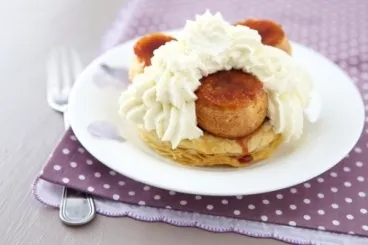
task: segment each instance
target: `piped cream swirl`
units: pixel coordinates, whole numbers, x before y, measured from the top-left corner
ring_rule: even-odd
[[[262,44],[258,32],[245,26],[234,26],[223,20],[222,16],[218,13],[213,15],[208,11],[201,16],[197,16],[195,21],[188,21],[179,40],[169,42],[155,50],[151,62],[151,66],[145,68],[143,73],[136,76],[127,91],[123,92],[119,100],[121,115],[134,122],[141,125],[148,131],[155,130],[162,141],[171,141],[173,149],[177,147],[181,140],[198,138],[203,135],[203,131],[197,126],[195,107],[196,96],[195,91],[200,85],[200,78],[222,70],[239,69],[254,75],[262,82],[269,98],[269,107],[268,116],[277,133],[282,133],[286,141],[298,139],[303,131],[304,115],[303,110],[309,105],[312,88],[312,82],[310,77],[301,67],[297,66],[291,57],[279,49]]]

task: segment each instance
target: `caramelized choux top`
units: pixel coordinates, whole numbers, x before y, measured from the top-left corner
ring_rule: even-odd
[[[264,121],[267,114],[268,104],[268,97],[263,88],[263,84],[254,76],[239,70],[231,70],[229,71],[220,71],[210,75],[201,79],[201,84],[196,91],[197,98],[196,103],[196,113],[198,125],[203,129],[212,134],[220,137],[229,138],[237,138],[246,136],[256,130]]]
[[[199,103],[218,107],[220,108],[235,109],[254,100],[259,93],[264,93],[263,86],[261,82],[254,76],[248,73],[238,70],[231,70],[229,71],[221,71],[210,75],[201,79],[201,86],[196,90],[196,94],[198,98],[196,103]]]
[[[153,56],[153,52],[158,48],[168,42],[176,39],[170,36],[166,35],[162,33],[153,33],[148,35],[144,36],[138,40],[134,46],[134,52],[140,62],[144,63],[144,66],[148,66],[151,65],[151,59]]]
[[[234,25],[243,25],[248,27],[254,30],[257,30],[260,35],[262,39],[262,43],[266,45],[272,46],[276,46],[282,42],[286,35],[285,34],[280,24],[277,23],[271,20],[263,19],[265,20],[255,19],[249,19],[247,20],[238,22]]]

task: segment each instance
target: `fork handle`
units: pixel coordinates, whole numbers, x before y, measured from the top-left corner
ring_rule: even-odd
[[[94,219],[96,211],[94,202],[92,197],[85,193],[80,192],[66,187],[64,187],[63,190],[62,200],[61,202],[59,214],[61,221],[65,224],[71,226],[80,226],[86,224],[90,222]]]
[[[65,187],[63,189],[62,200],[60,205],[59,216],[62,222],[67,225],[74,226],[78,226],[86,224],[92,221],[95,216],[96,211],[95,208],[95,204],[93,199],[90,195]],[[66,131],[69,127],[68,116],[67,109],[63,114],[64,120],[64,125]]]

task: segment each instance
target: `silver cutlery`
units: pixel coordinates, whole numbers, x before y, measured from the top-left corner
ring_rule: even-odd
[[[67,115],[67,110],[69,95],[73,85],[77,77],[81,72],[83,68],[82,63],[77,52],[71,49],[63,48],[59,48],[52,51],[47,62],[47,101],[50,107],[58,112],[63,113],[65,129],[69,127]],[[65,225],[77,226],[86,224],[93,220],[96,212],[93,197],[85,193],[82,193],[72,189],[64,187],[59,214],[61,220]]]

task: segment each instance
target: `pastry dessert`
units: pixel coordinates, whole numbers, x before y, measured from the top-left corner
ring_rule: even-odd
[[[289,54],[291,50],[281,26],[270,21],[258,20],[259,24],[255,24],[256,20],[246,21],[233,25],[225,21],[219,13],[214,15],[207,12],[193,21],[188,21],[179,39],[160,33],[150,34],[138,40],[134,47],[135,57],[130,69],[130,77],[133,83],[121,95],[119,102],[121,116],[133,122],[138,126],[141,138],[157,153],[183,164],[193,166],[207,166],[226,165],[236,167],[242,167],[269,157],[280,144],[297,140],[303,132],[304,116],[310,103],[313,86],[310,78],[306,72],[294,62]],[[269,24],[272,31],[266,31]]]

